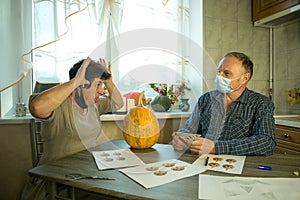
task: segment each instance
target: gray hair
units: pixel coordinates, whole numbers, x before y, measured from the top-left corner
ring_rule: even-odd
[[[249,80],[251,79],[253,72],[253,63],[250,59],[249,56],[245,55],[244,53],[238,52],[231,52],[224,54],[224,55],[222,59],[226,58],[227,57],[234,57],[238,59],[238,60],[242,62],[242,65],[246,71],[246,72],[250,73],[250,77]]]

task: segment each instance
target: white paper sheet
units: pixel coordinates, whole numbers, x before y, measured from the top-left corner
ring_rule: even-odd
[[[247,156],[242,156],[224,155],[208,155],[209,159],[207,163],[206,169],[209,170],[217,171],[234,174],[241,174],[243,169],[246,157]]]
[[[300,178],[269,178],[247,177],[240,177],[216,176],[200,174],[199,177],[199,184],[198,199],[215,199],[238,200],[254,200],[279,200],[283,199],[290,200],[300,200],[300,194],[299,190],[300,186]]]
[[[179,160],[173,159],[168,160],[147,164],[146,165],[123,169],[119,170],[140,184],[147,189],[153,187],[172,182],[173,181],[198,174],[206,170],[205,168],[200,168],[196,165],[192,165],[188,163]]]
[[[144,162],[138,157],[129,149],[117,149],[119,150],[99,151],[93,151],[92,154],[99,170],[107,169],[116,168],[130,167],[140,165],[144,165]]]

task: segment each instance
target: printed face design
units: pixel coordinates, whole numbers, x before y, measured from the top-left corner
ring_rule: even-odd
[[[160,176],[168,174],[167,173],[167,171],[156,171],[155,170],[154,175]]]
[[[183,166],[177,166],[170,168],[175,171],[181,171],[185,169],[185,167]]]
[[[171,167],[175,166],[175,163],[164,163],[163,166],[167,167]]]
[[[109,154],[104,152],[99,155],[101,156],[106,157],[111,155]]]
[[[152,167],[147,167],[146,170],[149,171],[154,171],[158,170],[159,167],[151,166]]]
[[[224,158],[214,157],[213,160],[217,162],[224,160],[222,159]]]
[[[113,161],[113,158],[107,157],[103,159],[104,161],[109,162]]]
[[[208,165],[212,168],[220,166],[220,164],[216,163],[209,163]]]
[[[227,169],[225,170],[233,169],[235,167],[232,165],[227,164],[223,165],[223,168]]]
[[[237,161],[234,159],[226,159],[226,162],[231,163],[235,163]]]
[[[122,156],[118,156],[117,158],[116,156],[116,160],[122,161],[127,159],[126,158]]]

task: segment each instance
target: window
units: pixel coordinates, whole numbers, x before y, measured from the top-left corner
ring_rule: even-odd
[[[190,3],[195,8],[200,8],[193,13],[201,13],[201,7],[202,1],[176,0],[157,0],[153,1],[145,0],[115,0],[112,5],[108,3],[113,1],[89,0],[87,5],[85,1],[59,1],[55,0],[43,1],[36,0],[34,3],[34,11],[35,15],[34,20],[34,45],[39,46],[50,42],[54,42],[34,52],[34,80],[60,82],[68,81],[68,70],[77,61],[88,56],[96,47],[106,42],[104,46],[106,49],[101,57],[107,58],[111,57],[114,81],[123,92],[134,89],[148,82],[164,82],[171,83],[181,79],[189,80],[189,74],[196,71],[185,69],[190,65],[189,61],[190,57],[189,43],[188,38],[193,40],[197,37],[202,37],[201,35],[193,36],[192,32],[197,33],[201,26],[201,20],[191,17]],[[107,48],[117,54],[112,57],[107,55]],[[123,36],[128,36],[130,40],[124,41]],[[152,46],[142,44],[149,42],[153,42]],[[107,42],[109,38],[115,39],[109,44]],[[174,42],[169,42],[170,37],[174,37]],[[138,35],[147,29],[148,30],[145,34]],[[139,42],[137,46],[134,46],[133,42]],[[201,81],[197,80],[197,88]],[[198,24],[192,27],[191,24]],[[124,44],[126,48],[122,48]]]

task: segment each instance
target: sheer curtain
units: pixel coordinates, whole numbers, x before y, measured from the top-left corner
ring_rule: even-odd
[[[119,88],[124,91],[137,90],[146,90],[147,96],[147,85],[154,82],[163,83],[170,85],[174,83],[178,80],[186,79],[184,72],[184,68],[188,66],[189,52],[189,13],[189,0],[158,0],[154,1],[142,0],[125,0],[123,10],[122,21],[120,29],[121,34],[125,34],[124,38],[130,39],[130,42],[120,41],[118,44],[126,46],[126,51],[122,50],[122,47],[119,48]]]
[[[89,0],[85,1],[81,0],[34,0],[34,46],[39,47],[34,52],[34,80],[45,82],[63,82],[68,80],[68,72],[71,66],[79,60],[87,57],[95,48],[106,40],[108,28],[110,28],[110,33],[118,34],[122,10],[122,0]],[[108,55],[99,55],[103,58]]]
[[[189,41],[182,39],[181,35],[189,37],[189,0],[157,0],[153,1],[145,0],[90,0],[86,1],[74,0],[34,0],[34,46],[44,46],[37,49],[34,53],[34,80],[50,82],[59,82],[68,80],[68,71],[71,66],[80,59],[84,58],[91,54],[96,48],[100,48],[96,55],[112,62],[112,67],[114,80],[119,86],[121,90],[131,90],[144,83],[161,81],[157,76],[150,74],[147,76],[139,76],[139,71],[144,71],[147,69],[153,72],[157,70],[161,71],[166,68],[166,74],[171,70],[172,78],[165,82],[170,83],[174,82],[178,79],[183,79],[184,67],[188,66],[189,52]],[[176,50],[173,50],[173,45],[163,44],[168,34],[173,37]],[[142,40],[158,43],[158,45],[153,45],[143,46]],[[131,46],[136,40],[140,40],[138,46]],[[158,35],[151,35],[152,32]]]

